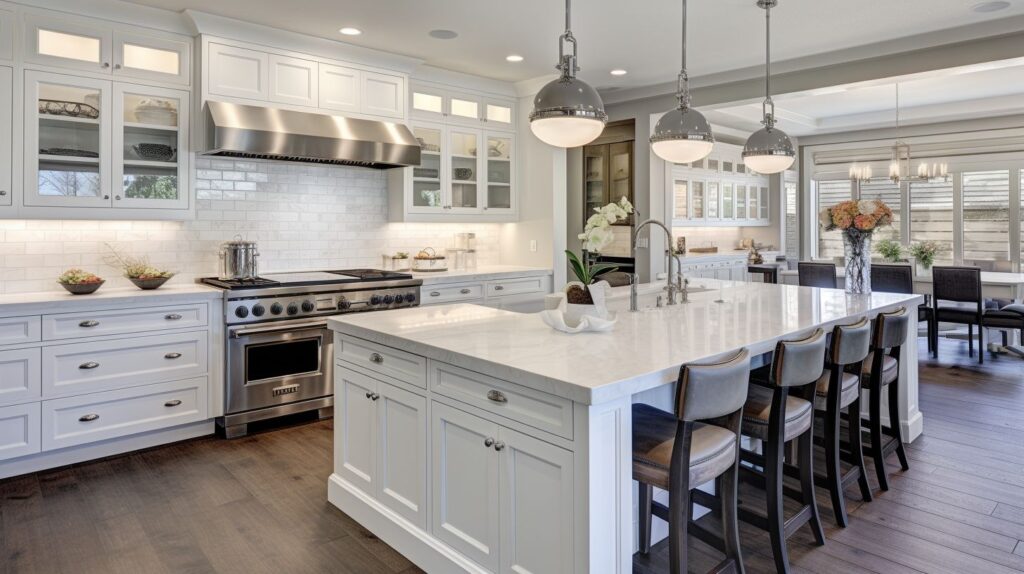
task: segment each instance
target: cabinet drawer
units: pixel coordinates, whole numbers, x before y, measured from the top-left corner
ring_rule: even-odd
[[[44,397],[60,396],[142,385],[199,376],[207,374],[208,350],[208,333],[203,331],[181,333],[43,347],[42,388]]]
[[[572,401],[478,373],[443,363],[430,361],[430,380],[431,390],[437,393],[565,438],[573,439],[573,414]]]
[[[207,325],[208,307],[206,303],[171,306],[46,315],[42,319],[43,340],[54,340],[105,335],[112,335],[170,329],[203,327]]]
[[[0,404],[9,404],[21,401],[36,399],[40,398],[41,380],[41,350],[37,348],[15,350],[0,351]]]
[[[42,450],[50,450],[175,426],[205,420],[207,416],[207,379],[203,377],[193,379],[97,393],[42,402]]]
[[[534,277],[532,278],[526,278],[496,281],[492,281],[487,284],[487,297],[495,297],[533,293],[539,293],[544,291],[544,277]]]
[[[483,298],[484,294],[484,285],[480,283],[464,284],[444,285],[425,287],[422,290],[421,303],[425,305],[442,304]]]
[[[41,320],[39,316],[29,316],[27,317],[12,317],[0,318],[0,345],[8,345],[39,341],[41,337]]]
[[[40,433],[40,402],[4,407],[0,408],[0,460],[13,458],[40,452],[41,448]]]
[[[337,335],[335,341],[335,355],[340,359],[361,368],[400,380],[421,388],[426,388],[426,359],[420,356],[412,354],[389,347],[345,335]]]

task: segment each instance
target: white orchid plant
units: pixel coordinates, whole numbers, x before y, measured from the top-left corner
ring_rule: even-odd
[[[600,208],[594,208],[595,213],[588,219],[584,232],[578,235],[586,251],[598,253],[614,241],[614,235],[611,229],[611,225],[628,218],[634,211],[633,206],[625,196],[617,202],[610,203]],[[613,264],[600,264],[586,265],[579,256],[570,250],[565,250],[566,254],[574,273],[583,286],[587,286],[593,283],[597,275],[617,269]]]

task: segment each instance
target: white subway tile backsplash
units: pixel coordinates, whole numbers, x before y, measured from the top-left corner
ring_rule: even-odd
[[[218,273],[218,245],[238,235],[259,242],[263,272],[324,268],[380,267],[383,253],[414,252],[429,245],[440,251],[451,244],[453,233],[468,231],[477,233],[478,261],[481,265],[499,263],[500,224],[459,224],[391,223],[387,220],[386,172],[368,169],[246,160],[196,158],[197,219],[189,222],[41,220],[0,220],[0,293],[59,290],[54,280],[65,268],[81,267],[105,277],[108,286],[131,286],[110,264],[107,243],[131,255],[146,255],[153,264],[177,271],[174,283],[185,283]]]

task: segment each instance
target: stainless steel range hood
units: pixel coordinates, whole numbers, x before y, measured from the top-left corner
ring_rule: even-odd
[[[361,166],[382,169],[420,165],[420,145],[407,126],[397,123],[367,120],[215,101],[206,101],[207,127],[202,155],[284,160],[289,161]]]

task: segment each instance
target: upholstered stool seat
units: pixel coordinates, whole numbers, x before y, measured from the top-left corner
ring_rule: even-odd
[[[859,397],[860,389],[859,383],[860,379],[857,375],[850,373],[844,372],[841,377],[840,398],[840,408],[844,408],[849,405]],[[826,369],[823,373],[817,384],[815,398],[815,409],[823,411],[827,409],[827,401],[831,375],[830,371]]]
[[[743,410],[742,434],[762,440],[767,440],[773,390],[754,384],[748,390],[748,398]],[[812,407],[808,401],[794,396],[789,396],[786,401],[784,441],[789,441],[803,433],[810,427],[812,420]]]
[[[679,419],[675,415],[645,404],[633,404],[633,474],[640,481],[664,489],[668,489],[672,454]],[[692,432],[689,473],[689,483],[693,485],[703,484],[726,472],[735,462],[737,453],[737,439],[734,433],[721,427],[696,422]]]
[[[887,353],[882,360],[882,369],[881,384],[885,386],[898,379],[899,367],[898,361]],[[872,374],[872,370],[874,362],[874,352],[871,352],[865,360],[862,375],[863,384],[866,389]]]

